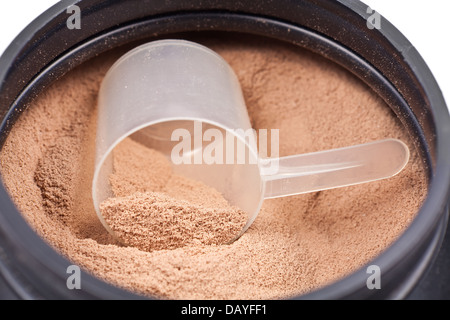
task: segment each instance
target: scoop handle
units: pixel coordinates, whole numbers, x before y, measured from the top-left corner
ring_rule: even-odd
[[[395,139],[387,139],[364,144],[318,152],[277,158],[261,159],[260,170],[265,186],[264,199],[281,197],[318,191],[348,186],[389,178],[399,173],[407,165],[409,158],[409,149],[402,141]]]

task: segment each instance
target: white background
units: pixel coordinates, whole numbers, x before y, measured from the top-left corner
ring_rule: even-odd
[[[365,3],[385,17],[401,31],[412,43],[424,58],[440,85],[448,105],[450,105],[450,64],[450,0],[364,0]],[[2,0],[0,6],[0,53],[3,53],[6,48],[27,24],[52,5],[58,2],[54,0]]]

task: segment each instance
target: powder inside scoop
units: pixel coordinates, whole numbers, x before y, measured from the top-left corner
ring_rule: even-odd
[[[114,151],[114,173],[110,175],[111,186],[116,197],[107,199],[100,204],[100,212],[108,225],[118,239],[125,244],[147,251],[170,249],[196,245],[217,245],[226,244],[235,239],[247,222],[247,214],[243,211],[228,204],[219,192],[201,182],[173,174],[171,165],[164,155],[156,151],[127,138]],[[200,201],[182,195],[195,193],[204,200]]]
[[[192,245],[217,245],[229,243],[239,234],[248,219],[245,212],[234,207],[220,209],[191,205],[188,201],[178,200],[161,193],[138,193],[127,197],[111,198],[103,202],[99,207],[105,220],[118,238],[128,245],[147,251],[171,249]]]

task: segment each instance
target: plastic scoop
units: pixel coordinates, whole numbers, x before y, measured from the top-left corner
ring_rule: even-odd
[[[99,211],[99,203],[113,196],[108,178],[113,171],[113,148],[128,136],[163,153],[172,160],[176,172],[203,182],[219,191],[230,204],[238,207],[248,214],[248,221],[237,238],[249,227],[256,217],[264,199],[288,196],[363,183],[391,177],[400,172],[408,162],[409,150],[403,142],[395,139],[389,139],[337,149],[278,158],[259,158],[256,137],[251,129],[249,118],[237,77],[224,59],[213,51],[196,43],[180,40],[160,40],[140,46],[126,54],[113,65],[104,78],[99,94],[98,124],[96,146],[96,161],[92,192],[94,204],[98,217],[109,232],[113,233]],[[224,162],[205,159],[208,143],[221,136],[225,139],[216,146],[215,155],[222,153]],[[181,137],[192,137],[191,141],[180,148]],[[244,149],[245,161],[241,158]]]

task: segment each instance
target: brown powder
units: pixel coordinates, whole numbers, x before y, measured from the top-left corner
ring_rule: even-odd
[[[193,299],[257,299],[285,297],[310,291],[342,277],[369,261],[391,244],[412,221],[426,195],[426,178],[422,163],[403,128],[383,101],[357,79],[336,65],[309,52],[276,42],[246,37],[240,38],[223,36],[203,42],[224,57],[235,70],[241,83],[253,128],[280,129],[280,156],[347,146],[390,137],[406,140],[411,150],[411,159],[404,171],[390,179],[351,187],[265,201],[259,216],[243,236],[230,245],[212,246],[190,246],[169,250],[144,251],[115,243],[99,222],[93,209],[90,191],[93,168],[97,94],[100,82],[108,68],[125,51],[117,51],[91,61],[73,71],[42,94],[19,119],[10,134],[1,154],[1,168],[4,182],[19,209],[39,234],[64,255],[97,276],[129,290],[158,297]],[[147,174],[124,164],[124,170],[117,170],[116,187],[128,192],[144,192],[162,182],[168,190],[161,190],[171,197],[198,205],[207,205],[206,200],[195,194],[196,183],[175,177],[150,176],[136,185],[132,180],[121,179],[118,175]],[[134,149],[130,147],[130,152],[152,152]]]
[[[127,138],[116,146],[113,152],[113,161],[114,173],[110,175],[110,181],[112,190],[115,196],[120,197],[127,196],[137,192],[161,191],[172,177],[172,170],[170,162],[166,159],[164,155],[152,149],[143,147],[138,143],[129,138]]]
[[[193,205],[187,201],[177,200],[161,193],[149,192],[145,193],[138,193],[125,197],[118,197],[105,200],[100,206],[100,210],[105,220],[116,236],[126,244],[149,252],[157,250],[172,249],[188,246],[201,245],[215,245],[226,244],[235,239],[247,221],[247,214],[241,210],[232,207],[223,209],[209,208]]]
[[[218,191],[200,182],[178,175],[172,173],[172,165],[164,155],[152,149],[147,148],[130,138],[127,138],[117,145],[113,151],[113,165],[114,171],[110,176],[110,181],[113,194],[117,197],[122,197],[131,195],[135,193],[156,192],[163,192],[169,196],[176,199],[187,201],[194,205],[203,206],[213,208],[224,208],[229,207],[228,203]]]
[[[173,173],[171,164],[162,153],[144,146],[130,138],[125,138],[113,151],[114,161],[114,171],[110,176],[111,187],[115,198],[108,199],[100,204],[100,211],[104,219],[120,242],[146,251],[180,248],[184,246],[201,245],[215,245],[226,244],[235,239],[246,224],[248,217],[246,213],[230,205],[217,190],[202,183]]]

